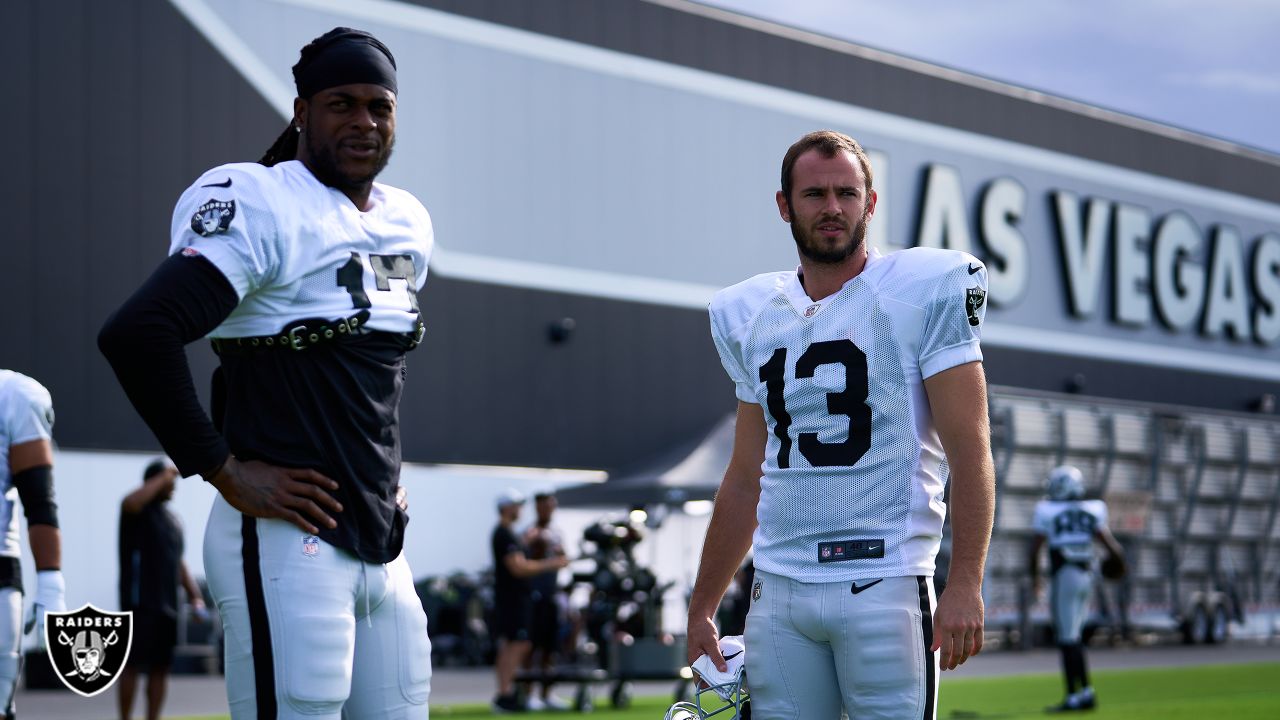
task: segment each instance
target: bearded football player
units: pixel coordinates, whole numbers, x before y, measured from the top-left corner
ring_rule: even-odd
[[[722,672],[728,667],[716,641],[715,609],[747,551],[752,549],[756,571],[745,635],[746,674],[754,718],[799,718],[934,718],[939,670],[953,669],[981,650],[983,621],[981,586],[994,509],[994,473],[989,441],[985,379],[979,342],[987,280],[983,263],[963,252],[918,247],[882,255],[868,251],[865,239],[878,200],[867,155],[856,141],[840,132],[820,131],[802,137],[785,154],[776,205],[799,251],[798,269],[759,275],[715,294],[710,306],[712,339],[739,398],[733,452],[717,497],[689,610],[688,651],[691,665],[704,655]],[[950,475],[954,548],[946,590],[936,599],[932,578],[947,509],[942,498]]]

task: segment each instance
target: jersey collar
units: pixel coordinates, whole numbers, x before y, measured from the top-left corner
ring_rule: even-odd
[[[798,265],[795,271],[786,274],[781,284],[780,290],[786,297],[798,314],[807,319],[815,317],[821,310],[835,298],[841,295],[863,277],[871,266],[882,258],[881,252],[874,247],[869,249],[867,260],[862,271],[856,276],[846,281],[839,291],[821,300],[815,301],[808,296],[801,281],[802,275],[802,267]]]

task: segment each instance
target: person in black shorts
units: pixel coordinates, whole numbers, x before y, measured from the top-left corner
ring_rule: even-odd
[[[133,637],[127,663],[120,679],[118,700],[121,720],[130,718],[139,671],[147,673],[147,719],[160,719],[177,638],[178,586],[182,584],[196,618],[203,620],[207,614],[202,596],[183,562],[184,541],[181,521],[166,507],[173,494],[179,470],[167,458],[152,461],[145,469],[143,485],[126,496],[122,503],[119,530],[120,587],[120,609],[133,612]]]
[[[568,564],[563,555],[531,561],[524,543],[514,529],[525,499],[519,491],[508,489],[498,496],[496,504],[500,519],[491,536],[494,561],[496,621],[494,631],[498,639],[498,651],[495,666],[498,692],[492,705],[495,712],[520,712],[527,709],[515,690],[515,675],[532,650],[533,600],[530,579],[545,573],[552,573]]]
[[[561,654],[561,634],[564,610],[563,595],[557,583],[557,574],[548,572],[534,576],[529,580],[532,592],[532,624],[531,635],[532,650],[527,667],[539,667],[544,675],[549,674],[556,658]],[[562,535],[552,523],[553,514],[559,505],[553,490],[545,489],[534,493],[535,520],[525,531],[523,537],[530,558],[536,560],[566,556]],[[529,710],[569,710],[569,703],[551,692],[552,683],[545,681],[541,685],[541,694],[531,693],[528,700]]]

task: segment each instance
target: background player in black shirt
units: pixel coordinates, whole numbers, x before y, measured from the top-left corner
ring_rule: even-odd
[[[496,499],[499,521],[492,534],[491,543],[494,556],[496,633],[499,642],[495,668],[499,693],[492,703],[495,711],[522,711],[527,709],[515,691],[514,680],[517,670],[523,665],[532,648],[533,599],[530,579],[548,573],[553,573],[569,563],[563,554],[539,560],[529,560],[527,549],[515,529],[525,498],[518,490],[506,490]]]
[[[532,600],[532,626],[530,636],[532,651],[526,666],[531,668],[535,663],[544,675],[550,673],[553,665],[561,653],[562,629],[565,623],[563,593],[558,584],[556,573],[549,572],[536,575],[529,580]],[[553,523],[553,517],[559,503],[552,489],[543,489],[534,493],[535,521],[523,532],[523,540],[531,560],[541,560],[566,555],[562,534]],[[530,710],[569,710],[570,704],[552,693],[552,683],[543,681],[540,693],[530,692],[527,702]]]
[[[144,471],[143,484],[123,499],[119,526],[120,610],[133,612],[133,635],[127,662],[120,679],[118,699],[121,719],[127,720],[131,715],[139,671],[147,672],[147,719],[160,719],[176,642],[179,611],[178,585],[183,587],[196,619],[202,621],[208,617],[203,599],[182,558],[185,546],[182,525],[167,505],[174,492],[179,471],[166,459],[152,461]]]

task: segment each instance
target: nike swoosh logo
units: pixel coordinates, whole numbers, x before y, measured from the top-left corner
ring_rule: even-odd
[[[221,183],[217,183],[205,184],[200,187],[212,187],[229,188],[232,184],[232,179],[228,177],[225,181]]]
[[[968,273],[971,275],[976,273],[982,268],[979,266],[975,266],[971,264],[968,267]],[[228,185],[230,184],[230,180],[228,178]]]
[[[724,659],[726,662],[742,654],[743,650],[740,650],[732,655],[724,656]]]
[[[860,587],[856,582],[856,581],[851,584],[851,593],[856,595],[878,584],[883,581],[883,577]]]

